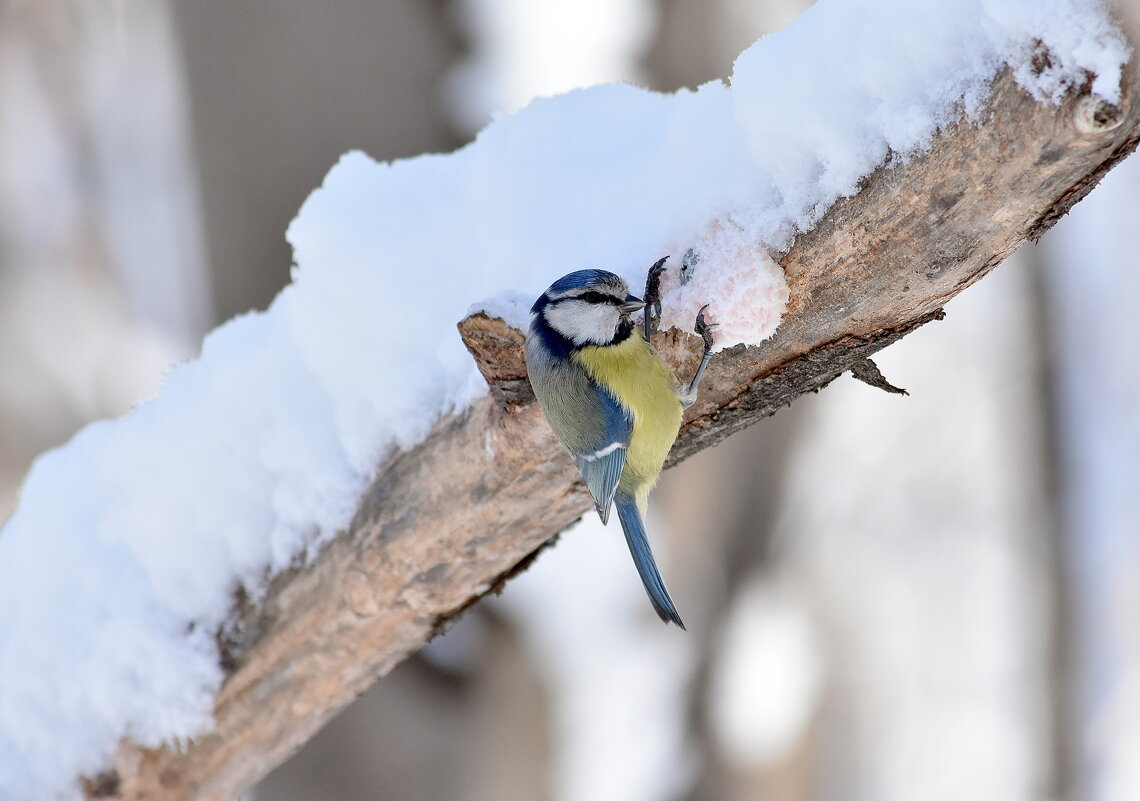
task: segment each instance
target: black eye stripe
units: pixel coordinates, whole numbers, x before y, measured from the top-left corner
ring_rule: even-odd
[[[602,304],[620,306],[625,302],[620,297],[607,293],[594,290],[588,290],[578,294],[558,296],[548,299],[548,303],[556,305],[573,301],[580,301],[591,304]]]

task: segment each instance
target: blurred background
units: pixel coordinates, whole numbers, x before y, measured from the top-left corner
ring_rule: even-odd
[[[665,475],[649,520],[664,571],[690,632],[663,627],[649,610],[620,536],[586,519],[498,597],[481,603],[449,633],[397,668],[249,794],[250,801],[491,801],[736,801],[1128,800],[1140,799],[1140,340],[1132,318],[1140,298],[1140,161],[1123,163],[1037,246],[1028,246],[946,308],[949,315],[882,353],[878,364],[911,397],[890,396],[846,378]],[[789,24],[809,4],[801,0],[328,0],[0,0],[0,520],[8,515],[31,459],[95,418],[120,415],[157,391],[166,367],[194,355],[204,331],[235,314],[264,307],[289,278],[288,221],[341,153],[354,147],[387,160],[461,147],[494,113],[518,109],[534,96],[621,79],[665,91],[726,77],[736,55],[756,38]]]

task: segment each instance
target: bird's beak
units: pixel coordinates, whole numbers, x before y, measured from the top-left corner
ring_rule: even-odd
[[[628,295],[621,307],[622,311],[626,313],[633,313],[643,309],[646,305],[644,301],[632,295]]]

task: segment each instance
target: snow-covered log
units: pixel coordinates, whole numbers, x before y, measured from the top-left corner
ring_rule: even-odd
[[[425,442],[386,463],[362,500],[352,524],[309,566],[282,572],[259,603],[240,605],[222,640],[228,675],[215,703],[216,729],[182,749],[143,750],[124,742],[113,770],[89,783],[91,797],[228,799],[268,771],[355,697],[484,594],[497,591],[561,530],[592,507],[574,472],[522,385],[521,332],[479,313],[460,324],[466,341],[499,392],[438,423]],[[1021,244],[1042,234],[1136,146],[1140,133],[1135,76],[1128,74],[1121,103],[1115,107],[1077,90],[1056,106],[1035,101],[1006,72],[999,77],[978,122],[957,122],[936,136],[928,152],[908,162],[878,169],[855,196],[840,201],[779,260],[791,284],[791,304],[774,339],[760,346],[730,348],[714,359],[699,403],[690,410],[672,460],[683,458],[772,413],[805,392],[817,390],[910,331],[940,316],[943,303],[989,272]],[[699,341],[672,329],[661,347],[680,371],[693,364]]]

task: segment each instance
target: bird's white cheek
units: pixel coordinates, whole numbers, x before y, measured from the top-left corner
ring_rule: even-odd
[[[620,311],[611,304],[594,304],[572,301],[549,306],[545,312],[547,321],[554,329],[571,340],[577,345],[590,343],[602,345],[611,342],[615,335],[620,318]]]

